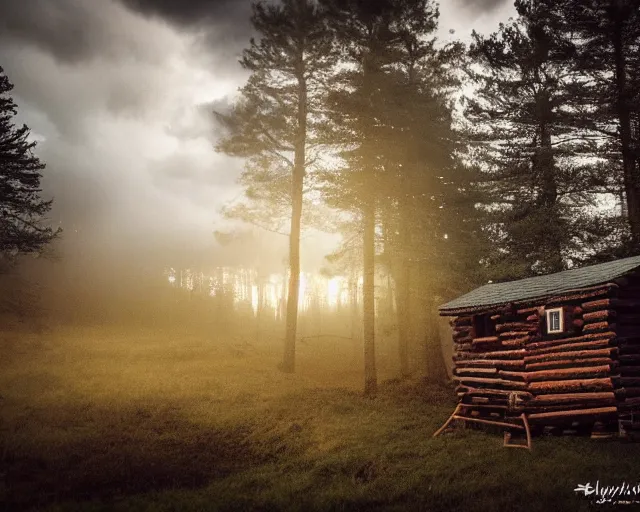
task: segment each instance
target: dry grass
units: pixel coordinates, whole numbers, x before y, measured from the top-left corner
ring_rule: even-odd
[[[68,510],[466,510],[547,510],[553,502],[558,510],[588,510],[588,504],[578,499],[572,489],[584,480],[634,479],[640,468],[638,447],[616,443],[597,444],[588,440],[536,440],[536,453],[502,450],[500,438],[471,431],[432,440],[430,436],[452,410],[451,389],[428,389],[418,381],[406,383],[386,382],[376,400],[361,397],[361,365],[348,341],[326,338],[300,345],[298,374],[288,376],[276,370],[281,348],[266,336],[256,343],[248,326],[211,324],[203,328],[175,329],[129,325],[81,327],[60,326],[45,334],[3,333],[0,349],[0,475],[0,499],[6,510],[37,509]],[[381,379],[393,377],[395,368],[380,366]]]
[[[12,507],[24,507],[71,499],[105,498],[167,488],[198,487],[209,481],[272,459],[292,447],[298,428],[321,410],[309,411],[308,402],[303,409],[308,418],[294,414],[283,423],[282,410],[290,396],[337,385],[355,397],[360,383],[358,362],[349,357],[353,348],[336,346],[336,340],[321,340],[300,345],[298,375],[287,375],[276,370],[281,348],[267,338],[257,345],[250,335],[231,335],[225,330],[191,330],[66,326],[45,334],[13,331],[3,333],[0,359],[1,433],[2,472],[5,476],[5,498]]]

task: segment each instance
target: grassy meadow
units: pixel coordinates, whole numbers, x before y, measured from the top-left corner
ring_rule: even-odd
[[[428,386],[418,378],[403,383],[393,380],[396,368],[383,364],[395,354],[380,355],[381,393],[373,400],[361,396],[361,363],[346,340],[323,337],[299,345],[297,374],[288,376],[276,370],[281,350],[274,333],[256,342],[248,329],[213,321],[204,326],[169,326],[172,322],[126,323],[104,319],[93,323],[63,322],[37,331],[14,326],[0,333],[0,506],[4,510],[368,510],[491,511],[606,510],[606,505],[591,504],[572,490],[579,484],[598,480],[611,484],[640,481],[640,445],[578,438],[545,437],[534,440],[534,451],[502,449],[502,436],[468,429],[432,439],[431,435],[453,411],[453,388]]]

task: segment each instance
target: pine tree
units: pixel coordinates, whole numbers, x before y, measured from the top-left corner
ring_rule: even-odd
[[[603,222],[592,213],[599,194],[607,190],[607,181],[588,157],[593,156],[592,134],[581,126],[580,112],[572,91],[579,86],[582,78],[574,66],[576,49],[568,34],[569,28],[561,10],[553,0],[517,0],[518,19],[486,38],[475,33],[470,55],[474,60],[470,73],[478,88],[474,98],[470,99],[466,113],[475,142],[475,151],[485,178],[478,185],[487,193],[486,204],[490,206],[493,218],[487,229],[496,249],[489,261],[494,279],[511,279],[561,270],[587,250],[593,239],[604,235]]]
[[[375,395],[377,388],[377,378],[375,348],[375,299],[374,292],[376,245],[376,220],[380,195],[381,176],[383,164],[380,151],[382,138],[380,117],[383,109],[392,66],[395,60],[399,38],[393,27],[396,4],[391,0],[384,0],[366,3],[356,0],[325,0],[322,4],[326,10],[343,65],[332,80],[335,86],[328,98],[326,116],[327,120],[325,142],[339,148],[338,155],[345,164],[340,171],[325,174],[324,197],[330,206],[351,212],[359,224],[362,240],[363,266],[363,323],[365,395]]]
[[[217,116],[229,131],[228,136],[218,144],[218,151],[248,159],[245,177],[255,187],[247,189],[265,204],[275,209],[290,203],[289,282],[287,300],[285,343],[282,369],[286,372],[294,372],[300,271],[300,240],[304,185],[310,167],[317,156],[314,152],[314,130],[312,119],[319,107],[324,88],[324,78],[333,61],[332,45],[323,18],[315,2],[308,0],[284,0],[278,6],[259,1],[254,5],[252,24],[260,36],[260,41],[252,40],[241,61],[242,66],[251,72],[248,82],[241,90],[241,97],[230,114]],[[288,201],[282,198],[288,188]],[[279,217],[271,212],[267,217]]]
[[[609,256],[637,254],[640,250],[640,7],[636,0],[564,0],[558,4],[562,6],[562,13],[571,29],[577,50],[576,60],[579,72],[585,79],[572,91],[585,114],[582,119],[583,126],[599,136],[598,155],[606,161],[605,169],[614,180],[617,194],[621,199],[622,214],[625,218],[628,228],[622,237],[622,243]]]
[[[433,290],[419,287],[426,282],[423,276],[437,274],[429,266],[436,260],[424,258],[424,247],[435,253],[443,246],[431,243],[437,237],[445,216],[454,217],[452,209],[442,212],[442,193],[449,199],[455,195],[452,174],[455,143],[452,131],[452,113],[447,95],[453,84],[448,66],[459,49],[436,50],[433,35],[437,25],[438,10],[432,2],[425,0],[394,0],[366,3],[355,0],[326,1],[344,65],[333,81],[337,85],[329,96],[327,115],[329,120],[327,139],[339,149],[344,168],[326,174],[325,198],[332,207],[351,212],[360,225],[363,256],[363,323],[365,354],[365,393],[374,394],[376,389],[373,280],[376,266],[390,266],[396,286],[398,302],[399,356],[402,375],[409,374],[408,340],[411,323],[415,327],[410,311],[415,310],[418,297],[427,296],[433,299]],[[424,332],[423,328],[412,329]]]
[[[393,26],[399,35],[397,62],[391,74],[383,116],[384,144],[382,148],[384,167],[381,178],[386,192],[380,202],[381,222],[386,226],[385,233],[389,233],[384,247],[396,287],[399,355],[401,375],[410,374],[410,339],[417,337],[430,344],[432,337],[427,338],[428,325],[435,310],[434,297],[451,288],[455,279],[452,264],[467,252],[460,245],[456,254],[449,251],[463,228],[459,208],[465,174],[455,155],[461,142],[453,129],[453,108],[452,93],[457,91],[459,84],[453,69],[459,64],[463,48],[458,44],[437,46],[434,34],[437,27],[438,9],[430,2],[404,2],[406,9]],[[465,244],[471,245],[471,237],[465,237]]]
[[[14,87],[0,66],[0,271],[5,270],[21,255],[39,253],[60,233],[60,229],[54,230],[44,224],[46,214],[51,208],[52,200],[46,201],[40,198],[40,186],[41,172],[46,166],[32,153],[37,143],[29,140],[30,131],[26,124],[19,128],[15,126],[13,119],[17,112],[17,106],[9,94]]]

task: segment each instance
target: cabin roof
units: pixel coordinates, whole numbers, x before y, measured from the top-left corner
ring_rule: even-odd
[[[637,256],[555,273],[507,282],[488,284],[480,287],[439,307],[440,313],[445,314],[458,310],[471,309],[484,306],[496,306],[530,299],[541,298],[600,284],[604,284],[627,273],[640,266],[640,256]]]

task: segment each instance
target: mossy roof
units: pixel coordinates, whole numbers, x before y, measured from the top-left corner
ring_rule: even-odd
[[[522,302],[528,299],[542,298],[607,283],[631,271],[640,266],[640,255],[604,263],[592,265],[551,274],[522,279],[513,281],[487,284],[478,288],[439,307],[441,314],[467,309],[473,309],[485,306],[496,306],[504,304]]]

